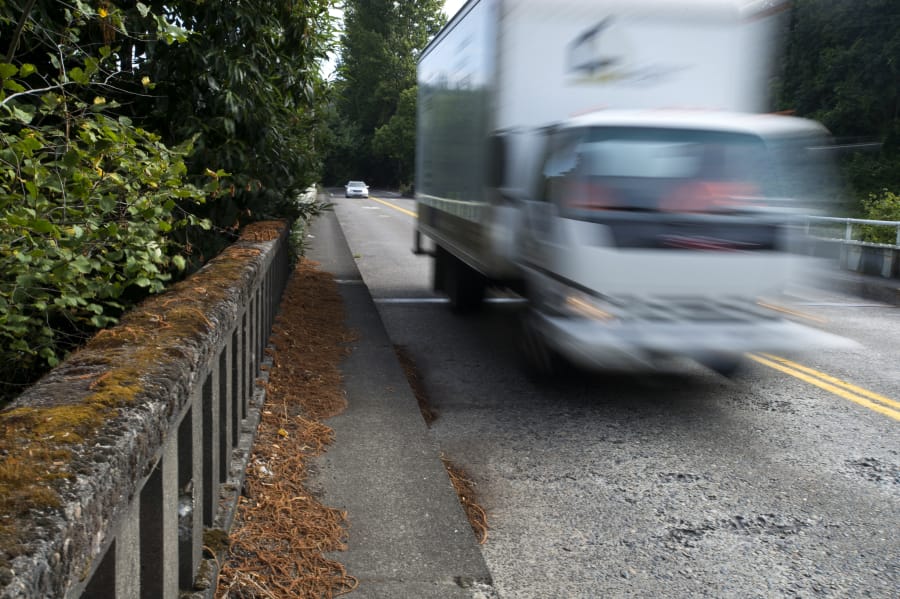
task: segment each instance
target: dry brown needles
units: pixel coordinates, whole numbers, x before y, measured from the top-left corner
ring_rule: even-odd
[[[322,505],[304,486],[309,459],[321,453],[333,439],[333,431],[320,420],[340,413],[346,405],[338,363],[346,353],[350,336],[344,327],[342,303],[335,282],[329,274],[319,271],[315,262],[300,260],[283,296],[281,310],[274,329],[274,363],[269,373],[266,402],[247,473],[246,488],[230,538],[230,551],[221,569],[216,596],[222,598],[325,598],[338,596],[355,589],[357,582],[340,563],[326,557],[324,553],[344,549],[347,536],[347,513]]]

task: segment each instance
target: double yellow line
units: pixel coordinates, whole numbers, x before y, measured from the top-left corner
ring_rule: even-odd
[[[900,402],[891,399],[805,366],[771,354],[747,354],[749,358],[758,363],[769,367],[804,381],[850,401],[896,420],[900,422]]]
[[[414,218],[416,218],[417,214],[413,212],[401,207],[381,199],[371,196],[370,195],[370,199],[374,201],[382,204]]]

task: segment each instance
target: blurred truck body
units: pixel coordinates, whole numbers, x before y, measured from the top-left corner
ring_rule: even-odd
[[[434,242],[434,288],[447,294],[454,309],[463,312],[478,307],[490,285],[515,289],[530,302],[523,324],[523,346],[534,369],[549,372],[559,357],[588,368],[653,367],[673,356],[688,356],[725,374],[733,371],[746,351],[786,351],[841,344],[841,339],[791,321],[769,300],[796,274],[791,250],[793,216],[814,212],[829,193],[829,173],[822,160],[829,133],[813,121],[764,113],[769,105],[769,88],[779,23],[785,12],[785,3],[730,0],[470,0],[420,54],[416,162],[417,250],[421,251],[423,235]]]

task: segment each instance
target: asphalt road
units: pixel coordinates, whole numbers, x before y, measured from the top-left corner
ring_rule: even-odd
[[[495,302],[474,317],[455,317],[430,290],[430,258],[412,255],[415,202],[375,190],[369,200],[332,197],[335,212],[392,342],[405,348],[417,365],[438,418],[430,430],[438,447],[475,480],[492,530],[482,552],[499,595],[504,598],[619,597],[900,597],[900,322],[896,308],[863,299],[797,286],[794,299],[804,312],[825,321],[822,327],[859,342],[857,349],[806,352],[798,356],[756,357],[736,379],[728,380],[687,361],[674,375],[575,375],[551,384],[534,384],[523,370],[515,344],[517,303]]]

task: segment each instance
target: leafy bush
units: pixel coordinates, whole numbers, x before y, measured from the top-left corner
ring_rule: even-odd
[[[871,220],[892,221],[900,222],[900,195],[885,189],[879,193],[870,195],[863,203],[864,214],[862,218]],[[897,228],[888,226],[861,226],[860,231],[860,239],[871,242],[888,244],[892,245],[897,244]]]
[[[155,48],[151,59],[140,66],[140,72],[155,83],[154,97],[136,98],[136,106],[166,141],[173,143],[196,135],[194,151],[186,161],[192,179],[203,174],[207,166],[230,172],[229,184],[214,204],[206,206],[203,213],[223,230],[236,230],[246,222],[275,218],[292,220],[303,215],[296,198],[318,180],[321,167],[320,148],[327,131],[319,110],[329,91],[320,73],[320,62],[326,58],[332,43],[330,0],[248,0],[238,3],[228,0],[208,0],[204,2],[176,2],[167,5],[192,34],[184,44]],[[206,238],[198,248],[205,256],[213,255],[222,239]]]
[[[331,0],[249,0],[238,4],[227,0],[119,3],[45,0],[0,3],[0,39],[4,39],[4,56],[0,59],[0,400],[14,394],[97,328],[107,325],[143,296],[160,291],[176,273],[198,267],[232,239],[241,225],[256,219],[310,217],[319,208],[298,198],[316,178],[321,164],[317,147],[326,130],[318,110],[327,91],[318,69],[331,45]]]
[[[214,192],[223,173],[210,173],[207,189],[185,184],[185,156],[190,152],[192,140],[170,149],[156,135],[135,126],[129,118],[115,113],[119,106],[102,95],[112,77],[104,65],[113,69],[121,62],[107,45],[91,55],[78,44],[79,30],[92,18],[107,18],[78,3],[80,9],[66,13],[60,31],[59,55],[44,63],[0,63],[0,399],[14,395],[96,329],[114,323],[123,310],[149,293],[159,292],[185,262],[171,236],[174,230],[192,225],[209,227],[208,223],[185,212],[184,207],[203,202],[207,192]],[[42,47],[42,40],[28,39],[28,48]],[[27,13],[19,21],[28,24]]]
[[[77,120],[77,136],[66,139],[61,128],[21,127],[17,133],[8,133],[9,119],[0,119],[0,205],[4,217],[0,222],[0,381],[23,381],[45,365],[54,366],[64,350],[93,329],[111,324],[125,307],[148,292],[161,292],[174,269],[184,268],[184,257],[172,254],[170,231],[196,221],[177,207],[176,199],[199,202],[204,198],[202,191],[183,183],[184,166],[183,159],[190,145],[168,150],[155,136],[132,126],[125,118],[113,119],[98,114]]]

